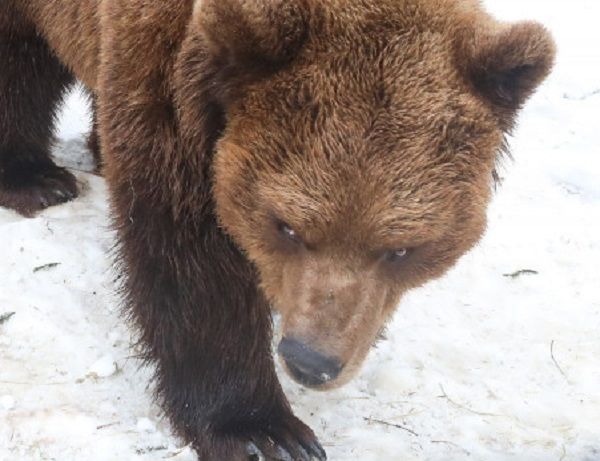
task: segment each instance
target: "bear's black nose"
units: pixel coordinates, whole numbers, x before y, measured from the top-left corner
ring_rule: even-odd
[[[315,351],[304,343],[292,338],[283,338],[279,344],[278,351],[283,358],[288,368],[295,379],[302,384],[306,386],[313,387],[320,386],[336,379],[343,367],[341,363],[335,358],[329,357]]]

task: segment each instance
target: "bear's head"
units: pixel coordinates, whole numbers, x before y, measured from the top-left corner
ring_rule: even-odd
[[[405,292],[443,274],[480,239],[486,225],[486,210],[493,186],[496,163],[520,107],[548,73],[554,58],[554,43],[546,30],[536,23],[500,24],[487,15],[475,0],[205,0],[198,3],[194,16],[199,57],[196,80],[206,85],[204,96],[218,106],[223,129],[216,144],[213,166],[215,203],[220,223],[257,268],[263,290],[282,317],[283,338],[278,349],[288,371],[299,383],[321,389],[342,385],[355,374]]]

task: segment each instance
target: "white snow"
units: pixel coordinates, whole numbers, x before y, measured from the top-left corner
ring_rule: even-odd
[[[139,432],[146,432],[151,433],[156,432],[156,425],[150,419],[146,418],[140,418],[137,422],[136,427]]]
[[[0,398],[0,406],[2,406],[4,410],[8,411],[14,408],[15,404],[15,401],[13,397],[9,395],[5,395],[1,397]]]
[[[316,430],[332,461],[451,461],[468,459],[480,461],[600,461],[600,122],[600,2],[596,0],[486,0],[490,9],[505,20],[539,19],[552,30],[559,44],[558,66],[549,80],[527,106],[512,144],[515,160],[504,167],[505,180],[491,205],[489,230],[483,241],[444,278],[410,294],[403,301],[384,341],[372,352],[361,375],[344,389],[320,394],[298,387],[282,374],[283,385],[298,415]],[[119,315],[110,266],[111,231],[108,226],[105,181],[85,171],[91,168],[82,133],[87,130],[88,118],[85,103],[75,94],[62,120],[56,156],[74,169],[83,188],[82,196],[72,203],[47,210],[32,220],[0,208],[0,315],[15,311],[15,315],[0,326],[0,461],[90,461],[195,460],[193,453],[174,438],[151,397],[150,370],[140,368],[128,329]],[[537,271],[516,277],[503,276],[524,269]]]
[[[88,370],[87,377],[98,378],[107,378],[115,374],[118,370],[117,364],[111,355],[105,355],[96,361]]]

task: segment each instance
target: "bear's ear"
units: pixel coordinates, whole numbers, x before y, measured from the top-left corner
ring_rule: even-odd
[[[470,80],[479,93],[494,105],[496,110],[503,116],[510,119],[505,121],[510,124],[513,116],[526,100],[549,73],[553,65],[555,54],[555,44],[549,32],[541,24],[530,22],[522,22],[501,29],[497,33],[483,35],[472,42],[468,60],[468,72]]]
[[[197,5],[195,13],[210,53],[218,59],[222,59],[230,65],[238,65],[246,71],[259,67],[275,67],[292,59],[302,45],[308,33],[309,9],[304,0],[197,0]]]

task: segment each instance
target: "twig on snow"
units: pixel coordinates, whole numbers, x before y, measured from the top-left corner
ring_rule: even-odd
[[[523,269],[512,273],[507,273],[502,275],[505,277],[510,278],[517,278],[523,275],[538,275],[539,273],[538,271],[529,269]]]
[[[550,350],[551,358],[554,364],[560,373],[565,379],[570,385],[570,382],[566,374],[561,367],[555,357],[554,352],[554,348],[555,340],[552,340],[550,346]]]
[[[420,435],[419,434],[412,430],[404,426],[397,424],[391,423],[381,420],[375,419],[368,417],[363,417],[364,420],[370,423],[374,423],[383,425],[403,430],[409,433],[414,436],[418,437]]]
[[[46,271],[57,267],[62,263],[55,262],[54,263],[50,263],[39,266],[34,268],[32,272],[36,273],[40,271]]]
[[[12,318],[15,314],[15,312],[10,312],[0,315],[0,325],[4,324],[5,323]]]
[[[185,451],[188,447],[189,446],[185,446],[180,449],[173,452],[169,453],[164,456],[163,455],[163,459],[169,459],[174,458],[178,456]]]
[[[151,446],[143,448],[139,448],[135,450],[138,455],[141,455],[158,451],[163,451],[168,449],[168,447],[166,446],[160,445],[162,446]]]
[[[477,415],[482,416],[499,417],[503,417],[504,415],[489,413],[476,411],[464,405],[458,403],[453,400],[449,397],[441,383],[440,382],[439,386],[442,392],[442,394],[440,397],[445,399],[454,406],[456,407]]]
[[[574,101],[583,101],[589,98],[597,95],[600,94],[600,89],[597,89],[581,95],[576,96],[565,93],[562,98],[569,100]]]
[[[455,443],[450,441],[440,440],[432,440],[431,443],[434,444],[443,444],[447,445],[452,446],[461,450],[468,456],[472,455],[471,454],[468,450]]]
[[[120,424],[120,421],[116,421],[118,422],[107,423],[107,424],[100,425],[96,427],[96,430],[100,430],[115,426]]]

